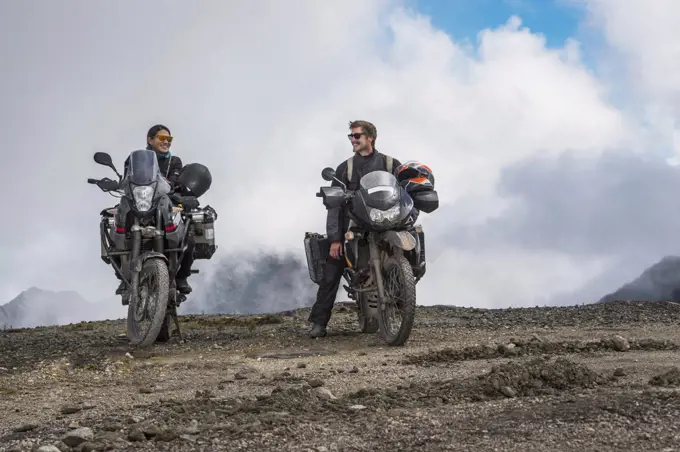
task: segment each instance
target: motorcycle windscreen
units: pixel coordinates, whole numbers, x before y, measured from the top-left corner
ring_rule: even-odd
[[[366,206],[376,208],[382,210],[386,210],[400,203],[401,199],[401,189],[396,178],[393,174],[386,171],[375,171],[367,174],[360,179],[360,189]]]
[[[155,152],[151,150],[136,150],[131,153],[129,157],[129,170],[127,175],[129,182],[135,185],[148,185],[156,181],[157,181],[160,171]]]

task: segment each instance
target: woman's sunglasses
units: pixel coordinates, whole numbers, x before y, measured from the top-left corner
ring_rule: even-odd
[[[173,141],[173,137],[171,136],[157,136],[155,137],[161,141],[166,141],[169,143],[171,143]]]

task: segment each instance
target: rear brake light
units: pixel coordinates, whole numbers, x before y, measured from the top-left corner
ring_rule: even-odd
[[[176,230],[177,228],[178,227],[174,224],[170,224],[170,225],[165,226],[165,231],[168,232],[172,232]]]
[[[125,228],[120,226],[116,226],[116,233],[118,233],[122,234],[126,232]]]

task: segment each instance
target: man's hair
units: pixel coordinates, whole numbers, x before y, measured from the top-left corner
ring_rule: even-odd
[[[367,121],[361,120],[356,120],[354,121],[350,121],[349,126],[350,129],[360,127],[369,139],[372,139],[372,146],[375,150],[375,146],[377,139],[377,130],[374,124]]]

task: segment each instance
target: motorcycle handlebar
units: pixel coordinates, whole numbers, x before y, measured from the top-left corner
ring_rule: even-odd
[[[89,183],[87,184],[96,184],[100,181],[96,180],[98,179],[88,178],[87,182]]]

